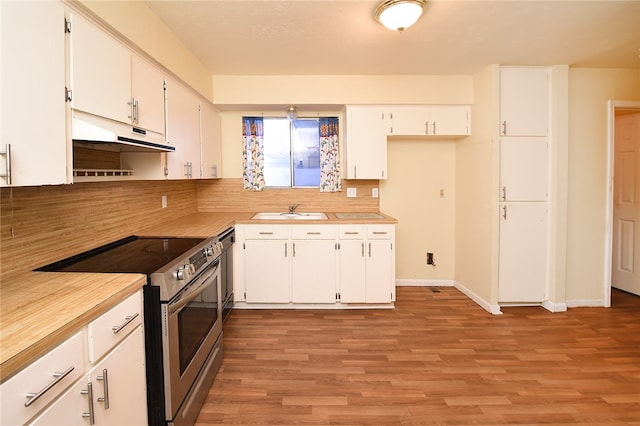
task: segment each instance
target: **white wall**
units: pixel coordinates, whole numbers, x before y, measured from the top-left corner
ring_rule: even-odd
[[[569,73],[569,153],[568,200],[566,298],[569,306],[594,303],[604,300],[604,281],[609,278],[604,276],[605,253],[606,199],[607,176],[607,100],[640,100],[640,70],[604,69],[592,69],[570,68]]]

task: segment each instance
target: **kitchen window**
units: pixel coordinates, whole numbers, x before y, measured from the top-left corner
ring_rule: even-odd
[[[264,118],[264,174],[266,187],[319,187],[320,181],[320,158],[319,119],[299,119],[291,120],[284,118]]]
[[[321,192],[335,192],[341,190],[338,144],[338,119],[334,117],[304,118],[290,119],[279,117],[243,117],[243,134],[244,188],[260,191],[266,188],[318,187]]]

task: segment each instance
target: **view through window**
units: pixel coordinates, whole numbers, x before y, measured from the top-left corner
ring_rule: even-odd
[[[264,167],[265,187],[318,187],[320,183],[320,157],[319,118],[302,118],[291,120],[284,118],[264,118]]]

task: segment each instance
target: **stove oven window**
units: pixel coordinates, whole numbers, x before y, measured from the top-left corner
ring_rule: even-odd
[[[217,275],[215,278],[215,282],[210,285],[194,300],[189,303],[178,313],[180,373],[182,375],[188,366],[209,332],[213,329],[215,323],[218,319],[218,295],[217,291],[219,284]]]

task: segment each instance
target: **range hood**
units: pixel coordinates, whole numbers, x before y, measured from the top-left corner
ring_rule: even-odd
[[[79,142],[95,144],[109,144],[111,149],[115,148],[119,151],[142,151],[171,152],[175,151],[175,147],[166,143],[162,134],[129,125],[105,118],[75,110],[72,110],[72,121],[71,125],[73,142]]]

